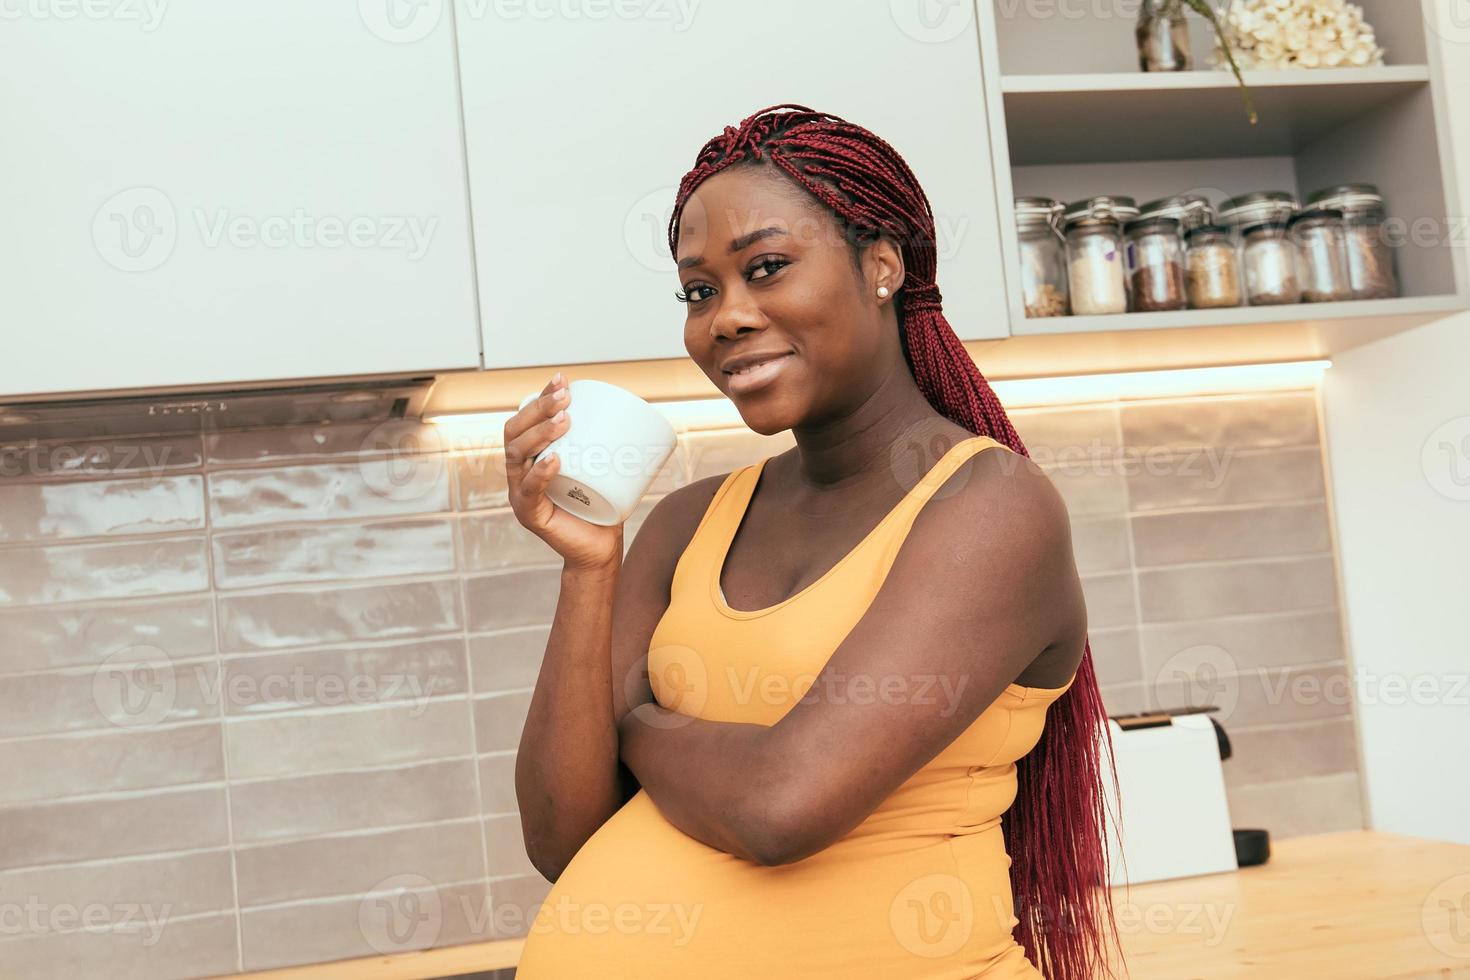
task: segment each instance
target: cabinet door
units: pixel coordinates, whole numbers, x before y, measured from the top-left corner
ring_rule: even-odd
[[[487,368],[683,356],[683,309],[672,296],[679,284],[665,241],[676,186],[706,139],[765,106],[791,102],[840,115],[883,136],[906,158],[930,198],[939,230],[939,279],[948,317],[963,339],[1004,337],[1008,331],[975,18],[972,3],[943,5],[936,20],[923,20],[924,4],[878,0],[626,0],[570,5],[549,0],[457,0],[456,9]]]
[[[6,147],[0,184],[0,266],[1,396],[479,367],[479,352],[451,21],[447,9],[431,23],[389,18],[390,4],[211,0],[18,4],[0,32],[0,127]]]

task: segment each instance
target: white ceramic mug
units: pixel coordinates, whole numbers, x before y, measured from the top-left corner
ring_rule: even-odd
[[[570,422],[565,432],[536,455],[538,461],[549,452],[560,456],[560,471],[550,481],[546,491],[554,504],[593,524],[610,527],[627,521],[676,447],[676,432],[665,416],[642,398],[616,385],[592,379],[579,379],[568,382],[570,396],[566,410]],[[538,390],[520,401],[520,409],[541,395]]]

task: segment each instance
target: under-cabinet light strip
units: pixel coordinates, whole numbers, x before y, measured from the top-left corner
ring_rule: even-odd
[[[1182,369],[1168,369],[997,381],[991,385],[1006,408],[1048,407],[1134,399],[1180,397],[1315,387],[1330,362],[1326,359]],[[738,426],[744,424],[733,403],[725,397],[652,402],[680,429]],[[505,411],[451,413],[429,416],[424,420],[443,426],[463,427],[484,435],[491,429],[496,435],[513,412]]]

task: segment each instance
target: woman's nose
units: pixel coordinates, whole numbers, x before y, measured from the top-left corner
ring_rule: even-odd
[[[711,322],[711,336],[733,338],[745,332],[762,328],[766,321],[754,299],[748,291],[738,288],[726,292],[720,296],[719,307]]]

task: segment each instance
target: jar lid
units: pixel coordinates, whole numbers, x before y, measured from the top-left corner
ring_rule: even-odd
[[[1123,230],[1125,234],[1130,234],[1149,231],[1166,234],[1178,234],[1181,224],[1179,219],[1171,217],[1148,217],[1130,221],[1125,224]]]
[[[1264,230],[1273,230],[1286,231],[1289,222],[1277,220],[1254,223],[1243,228],[1241,232],[1243,237],[1249,236],[1256,232]]]
[[[1318,205],[1347,209],[1380,206],[1385,202],[1376,185],[1367,183],[1350,183],[1329,187],[1313,192],[1307,199],[1307,206]]]
[[[1040,196],[1021,196],[1014,199],[1015,216],[1018,222],[1027,223],[1035,222],[1042,223],[1053,223],[1060,215],[1063,209],[1062,204],[1057,200]]]
[[[1334,208],[1315,208],[1302,211],[1293,216],[1287,223],[1287,227],[1293,227],[1303,221],[1325,219],[1341,221],[1345,216],[1342,210]]]
[[[1182,219],[1192,213],[1201,212],[1210,215],[1213,221],[1213,213],[1209,200],[1201,195],[1187,194],[1180,194],[1148,202],[1140,206],[1140,219],[1165,216]]]
[[[1221,221],[1228,224],[1243,224],[1259,216],[1266,216],[1283,211],[1292,213],[1298,209],[1298,202],[1293,194],[1283,191],[1266,191],[1253,193],[1230,198],[1221,204],[1219,211]]]
[[[1118,223],[1138,216],[1138,208],[1134,198],[1118,195],[1103,195],[1073,202],[1067,205],[1064,212],[1064,219],[1067,226],[1088,221]]]
[[[1186,242],[1198,236],[1211,235],[1229,235],[1231,230],[1228,226],[1217,224],[1207,224],[1194,227],[1185,233]]]

